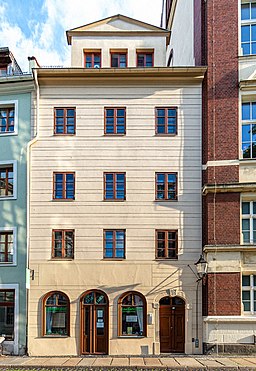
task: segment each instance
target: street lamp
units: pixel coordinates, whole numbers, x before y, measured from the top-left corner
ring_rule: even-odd
[[[196,266],[198,279],[197,280],[197,281],[201,281],[203,279],[207,272],[207,268],[208,264],[206,260],[204,258],[201,254],[199,260],[195,263],[193,264]]]
[[[197,285],[196,290],[196,338],[194,339],[195,343],[195,348],[199,348],[199,315],[198,304],[199,306],[198,299],[199,285],[200,283],[206,275],[207,274],[207,270],[208,264],[206,260],[204,258],[201,254],[197,262],[195,263],[194,264],[196,268],[196,272],[194,271],[190,265],[188,265],[192,272],[193,272],[197,279],[196,281]]]

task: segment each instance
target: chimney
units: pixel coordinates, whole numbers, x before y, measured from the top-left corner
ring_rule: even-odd
[[[40,66],[37,60],[33,55],[32,57],[28,57],[29,65],[29,72],[32,72],[32,69],[35,68],[39,68]]]

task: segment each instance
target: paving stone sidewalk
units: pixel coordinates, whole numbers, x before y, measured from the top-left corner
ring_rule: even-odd
[[[72,369],[85,370],[158,370],[219,370],[223,370],[227,371],[236,370],[256,370],[256,357],[244,356],[232,356],[226,357],[218,356],[197,356],[193,357],[189,356],[161,357],[113,357],[109,356],[97,357],[90,356],[86,357],[32,357],[25,356],[21,357],[9,356],[0,356],[0,369],[25,370],[29,370],[34,369],[38,370],[43,369],[52,370],[57,368],[64,370]]]

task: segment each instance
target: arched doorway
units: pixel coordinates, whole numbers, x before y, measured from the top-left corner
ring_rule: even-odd
[[[81,354],[108,354],[108,311],[109,305],[107,295],[103,292],[99,290],[90,290],[83,294],[81,298]]]
[[[178,297],[165,297],[160,300],[160,353],[184,353],[185,349],[185,304],[184,300]]]

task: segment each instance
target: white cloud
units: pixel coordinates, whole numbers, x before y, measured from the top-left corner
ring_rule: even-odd
[[[0,40],[5,40],[1,46],[8,46],[13,53],[16,59],[25,72],[28,68],[28,64],[27,57],[34,55],[41,65],[70,65],[70,50],[66,43],[65,31],[118,13],[160,26],[162,0],[94,0],[93,2],[90,0],[44,0],[43,11],[47,14],[44,21],[29,19],[25,20],[29,26],[31,33],[28,38],[20,27],[7,18],[7,2],[2,2],[0,6]]]
[[[103,18],[120,13],[159,26],[161,17],[161,8],[162,0],[94,0],[93,2],[89,0],[72,0],[72,7],[70,0],[45,0],[44,6],[47,10],[50,19],[57,21],[62,24],[65,30],[89,23],[97,20]]]

